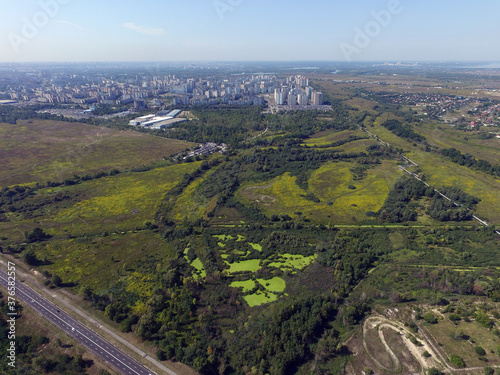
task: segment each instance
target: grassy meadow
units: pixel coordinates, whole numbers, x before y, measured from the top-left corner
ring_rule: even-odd
[[[442,149],[449,148],[455,148],[459,150],[463,153],[472,155],[479,159],[485,160],[493,164],[500,164],[500,139],[496,138],[488,139],[481,139],[479,135],[485,133],[458,131],[446,124],[426,124],[415,129],[417,132],[426,137],[429,143]]]
[[[196,168],[199,163],[191,163],[158,168],[144,172],[129,172],[94,180],[83,182],[77,185],[42,189],[37,192],[38,196],[42,199],[61,193],[73,198],[59,206],[48,208],[40,212],[46,232],[56,237],[69,235],[75,237],[101,233],[105,231],[112,232],[120,232],[143,228],[145,220],[152,220],[157,209],[167,191],[180,181],[184,174],[190,172]],[[14,222],[18,226],[33,227],[37,225],[30,220],[26,220],[21,215],[12,223],[0,223],[0,228],[9,229]]]
[[[268,217],[276,213],[289,215],[293,218],[304,215],[313,220],[324,222],[330,221],[340,224],[350,224],[367,219],[365,212],[370,211],[378,211],[382,206],[393,184],[403,174],[397,168],[397,163],[384,160],[381,164],[367,170],[367,175],[361,180],[354,180],[354,175],[350,170],[356,164],[347,162],[339,162],[327,163],[312,173],[309,182],[309,189],[320,199],[319,203],[308,200],[304,197],[307,193],[296,184],[296,177],[286,173],[264,183],[244,187],[238,191],[237,197],[244,203],[258,206]],[[355,190],[348,187],[354,186]]]
[[[477,206],[476,214],[489,223],[496,225],[500,224],[500,197],[498,193],[500,186],[500,181],[492,176],[454,163],[437,153],[431,152],[425,152],[419,147],[395,135],[378,124],[395,117],[391,114],[385,114],[378,117],[373,127],[368,127],[369,131],[379,136],[381,140],[403,149],[408,157],[419,165],[419,168],[425,176],[426,182],[435,187],[452,186],[457,187],[470,194],[482,200]],[[467,151],[472,153],[478,157],[493,161],[500,155],[497,148],[496,152],[492,151],[489,157],[485,157],[488,152],[488,146],[482,150],[478,139],[468,143]],[[462,149],[459,143],[460,138],[456,135],[450,140],[446,139],[448,132],[444,133],[438,131],[435,135],[438,140],[441,135],[445,140],[430,141],[440,143],[440,147],[455,147]],[[415,129],[420,132],[420,128]]]
[[[309,138],[304,141],[304,144],[310,147],[321,146],[327,145],[337,141],[346,140],[351,136],[366,137],[366,133],[361,130],[348,130],[338,131],[334,129],[329,129],[315,134]]]
[[[83,182],[77,185],[37,190],[37,196],[29,197],[34,201],[47,199],[60,192],[72,198],[58,206],[43,207],[35,212],[37,220],[24,219],[22,214],[10,215],[11,222],[0,222],[0,230],[7,240],[20,242],[24,241],[24,232],[28,232],[36,226],[42,226],[47,233],[53,236],[51,240],[33,245],[38,259],[44,262],[40,269],[57,273],[65,283],[72,285],[82,283],[96,289],[103,288],[129,267],[134,267],[138,260],[151,255],[162,255],[166,259],[176,254],[160,236],[150,231],[144,231],[146,221],[153,221],[155,213],[167,191],[180,181],[185,173],[189,173],[198,167],[199,163],[191,163],[158,168],[143,172],[130,172]]]
[[[180,152],[195,144],[187,142],[157,137],[133,131],[122,131],[78,123],[73,123],[54,121],[30,120],[28,121],[18,121],[17,125],[7,124],[0,124],[0,158],[2,162],[0,166],[0,186],[8,186],[36,182],[59,181],[77,174],[81,175],[110,170],[116,168],[120,170],[139,166],[160,160],[164,157]]]
[[[137,262],[141,259],[154,256],[159,264],[175,255],[175,251],[157,234],[145,231],[135,232],[131,231],[123,234],[113,234],[102,237],[66,239],[57,239],[41,243],[35,247],[37,258],[43,260],[44,265],[39,267],[40,272],[46,270],[60,276],[65,284],[72,285],[87,285],[96,291],[103,289],[122,276],[130,279],[130,272],[134,272]],[[143,274],[138,282],[138,274],[134,273],[134,279],[127,281],[132,285],[137,280],[137,285],[131,288],[144,290],[149,289]]]
[[[500,196],[498,192],[500,188],[500,181],[489,175],[451,162],[440,156],[433,153],[415,152],[410,152],[406,155],[414,161],[419,164],[421,170],[426,177],[426,182],[438,188],[445,186],[455,186],[472,195],[482,200],[477,206],[476,214],[491,224],[500,224]]]
[[[430,324],[425,327],[437,342],[441,344],[440,349],[445,353],[447,357],[452,354],[457,354],[463,359],[467,367],[472,367],[485,366],[484,361],[478,359],[478,355],[473,348],[477,345],[483,347],[487,353],[484,357],[488,360],[488,365],[498,365],[500,362],[500,358],[496,351],[498,345],[500,345],[500,338],[494,334],[488,329],[481,326],[474,321],[468,322],[461,321],[455,324],[446,317],[445,317],[436,324]],[[461,333],[469,340],[454,338]]]

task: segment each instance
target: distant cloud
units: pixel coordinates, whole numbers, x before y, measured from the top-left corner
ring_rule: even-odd
[[[140,26],[133,24],[135,23],[128,22],[123,24],[123,27],[136,31],[143,34],[157,36],[164,34],[164,30],[160,28],[153,28],[144,26]]]
[[[72,26],[79,29],[79,30],[83,30],[82,26],[79,25],[68,21],[62,20],[54,20],[55,22],[68,25]]]

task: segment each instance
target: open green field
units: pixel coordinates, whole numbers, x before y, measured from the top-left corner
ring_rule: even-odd
[[[468,322],[461,321],[455,326],[449,319],[445,318],[436,324],[430,324],[425,327],[436,341],[441,344],[440,348],[446,355],[444,356],[448,359],[450,354],[457,354],[463,359],[467,367],[473,367],[497,365],[500,363],[500,358],[496,351],[497,346],[500,345],[500,339],[489,330],[481,326],[475,322]],[[483,347],[486,352],[487,363],[478,359],[479,356],[474,349],[478,345]],[[457,333],[463,333],[465,337],[469,337],[469,339],[456,339]]]
[[[478,159],[486,160],[492,164],[500,164],[500,139],[496,138],[486,140],[478,138],[480,133],[472,134],[469,132],[462,132],[454,129],[448,125],[443,124],[439,125],[433,124],[427,124],[416,128],[416,131],[426,137],[429,144],[442,148],[455,148],[465,154],[470,154],[474,156]]]
[[[347,100],[346,103],[347,104],[355,108],[357,108],[361,111],[366,111],[370,113],[375,113],[377,112],[373,109],[377,104],[376,102],[362,98],[358,97],[354,97],[354,98]]]
[[[278,277],[274,277],[271,279],[257,279],[258,282],[265,287],[267,291],[274,292],[282,292],[284,291],[286,287],[286,283],[285,282],[282,278]]]
[[[311,147],[318,146],[322,146],[330,144],[334,142],[347,139],[351,136],[366,137],[366,133],[361,130],[350,130],[338,131],[334,129],[330,129],[317,133],[310,138],[305,140],[304,144]]]
[[[498,192],[500,188],[500,181],[489,175],[451,162],[447,160],[439,155],[419,151],[407,153],[407,156],[418,164],[427,178],[426,182],[438,188],[444,186],[455,186],[470,194],[482,200],[477,206],[477,215],[485,220],[489,223],[496,224],[500,224],[500,196]]]
[[[123,234],[115,234],[104,237],[61,239],[43,242],[35,246],[38,259],[46,260],[47,265],[43,265],[39,267],[40,272],[46,270],[51,273],[55,273],[61,277],[64,283],[86,285],[97,291],[108,286],[113,281],[123,275],[128,275],[127,271],[133,270],[138,260],[150,256],[157,257],[159,262],[175,256],[175,249],[170,248],[166,242],[157,234],[147,231],[136,232],[130,232]],[[147,280],[141,277],[141,281],[137,281],[136,285],[131,287],[144,292],[150,292]],[[127,280],[131,283],[137,279],[137,273],[133,280]]]
[[[249,244],[253,249],[258,251],[262,251],[262,246],[260,244],[250,243]]]
[[[371,139],[362,139],[347,143],[341,146],[330,148],[325,149],[328,150],[338,150],[339,152],[346,153],[359,153],[366,152],[367,147],[373,145],[377,144],[377,140],[369,138]]]
[[[206,277],[206,271],[200,259],[198,258],[196,258],[190,265],[196,269],[196,272],[193,277],[196,279]]]
[[[166,192],[178,183],[185,173],[189,173],[197,167],[199,163],[191,163],[158,168],[144,172],[129,172],[94,180],[86,181],[76,185],[40,189],[35,196],[27,198],[26,202],[35,205],[48,200],[53,203],[44,206],[34,212],[43,222],[42,226],[45,231],[57,238],[70,236],[79,237],[91,234],[100,234],[104,232],[121,232],[143,228],[145,220],[152,220],[156,211]],[[23,241],[24,231],[28,231],[37,226],[35,222],[25,219],[21,213],[8,215],[10,222],[0,222],[0,231],[10,240]],[[52,201],[58,192],[71,198],[58,204]]]
[[[364,219],[366,211],[377,211],[382,207],[393,184],[400,177],[400,173],[396,168],[395,162],[385,161],[383,163],[367,171],[367,176],[360,180],[354,180],[353,175],[350,169],[354,165],[344,162],[327,164],[317,170],[312,177],[310,181],[310,187],[313,193],[323,200],[332,202],[331,208],[333,214],[346,220],[350,217],[360,220]],[[357,189],[349,189],[351,185]]]
[[[291,270],[299,270],[304,268],[313,262],[317,258],[317,254],[308,257],[301,255],[284,254],[280,254],[278,259],[268,264],[268,266],[273,267],[279,268],[281,271],[286,269]]]
[[[326,92],[339,98],[347,100],[353,100],[346,94],[354,89],[367,89],[373,92],[412,93],[423,93],[421,92],[449,95],[458,95],[476,97],[489,97],[495,99],[497,93],[493,92],[482,91],[478,92],[477,89],[483,88],[478,81],[461,82],[462,88],[458,89],[451,87],[444,87],[443,82],[436,78],[402,74],[381,76],[376,74],[362,74],[357,77],[363,81],[353,82],[332,82],[332,75],[323,75],[314,77],[314,84],[321,86],[322,91]],[[352,75],[335,74],[334,79],[339,80],[350,81],[357,78]],[[354,100],[352,107],[362,108],[367,106],[362,103],[357,104]],[[495,84],[495,81],[489,80],[488,84]],[[384,81],[384,85],[377,84]]]
[[[256,284],[254,280],[237,281],[233,281],[230,285],[232,287],[237,287],[242,289],[243,299],[247,302],[250,307],[257,306],[268,303],[274,301],[278,298],[278,293],[282,293],[286,287],[286,283],[282,278],[278,277],[274,277],[270,279],[257,279],[257,282],[262,285],[265,289],[265,291],[259,290],[254,293],[250,294],[244,294],[255,289]]]
[[[255,286],[255,281],[251,280],[246,280],[244,281],[233,281],[229,286],[231,287],[242,288],[242,292],[247,292],[252,290]]]
[[[348,142],[342,145],[330,147],[323,147],[338,141],[346,140],[351,136],[366,138],[367,134],[361,130],[351,130],[337,131],[333,129],[328,130],[317,133],[310,138],[304,141],[304,145],[311,147],[323,146],[321,150],[335,150],[339,152],[350,153],[356,153],[365,152],[367,147],[377,143],[377,140],[371,138],[367,139],[361,139]]]
[[[382,206],[393,184],[403,174],[397,168],[395,162],[383,161],[381,164],[367,170],[367,176],[360,180],[354,180],[353,174],[350,170],[355,164],[347,162],[338,162],[325,164],[313,173],[309,181],[310,190],[322,201],[318,203],[303,198],[306,192],[296,184],[296,177],[286,173],[262,184],[244,187],[238,191],[237,197],[247,204],[256,204],[268,217],[276,213],[289,215],[293,217],[299,216],[298,212],[312,219],[323,221],[333,221],[337,223],[351,223],[361,220],[366,220],[366,211],[378,211]],[[357,189],[349,189],[350,185],[355,186]]]
[[[296,184],[296,177],[289,174],[291,173],[286,173],[264,183],[243,188],[237,193],[237,197],[242,199],[246,203],[255,202],[257,206],[263,210],[269,216],[275,213],[286,213],[292,216],[298,216],[293,212],[298,211],[308,212],[312,211],[316,208],[317,204],[302,197],[307,193]]]
[[[58,223],[68,223],[83,222],[96,228],[109,228],[111,224],[115,224],[122,228],[133,229],[137,225],[142,225],[145,220],[151,220],[166,192],[178,183],[185,173],[189,173],[197,167],[199,163],[192,163],[154,169],[150,171],[138,173],[126,173],[91,181],[74,186],[75,190],[83,192],[88,191],[91,196],[78,202],[73,206],[59,212],[54,218]]]
[[[192,222],[204,216],[205,211],[210,205],[210,203],[215,204],[217,200],[217,196],[210,200],[205,197],[199,192],[197,188],[209,174],[213,173],[215,171],[211,169],[203,178],[199,178],[188,186],[182,193],[176,201],[174,209],[172,210],[172,214],[176,222]]]
[[[22,241],[24,233],[38,225],[54,237],[50,240],[35,245],[37,258],[45,262],[40,268],[59,275],[65,283],[90,285],[95,291],[108,285],[139,260],[151,255],[161,255],[165,260],[176,254],[160,236],[149,231],[143,231],[145,221],[153,219],[154,215],[166,192],[174,186],[183,176],[196,168],[199,163],[190,163],[154,169],[146,172],[129,172],[84,182],[77,185],[39,190],[33,200],[52,196],[60,191],[74,199],[62,205],[41,209],[40,225],[19,215],[10,222],[0,223],[0,230],[8,240]],[[203,278],[204,273],[201,262],[193,264]]]
[[[455,186],[472,195],[481,199],[481,201],[477,206],[477,215],[485,220],[489,223],[496,224],[500,224],[500,195],[496,193],[500,190],[500,181],[489,175],[451,162],[447,158],[436,153],[423,151],[417,146],[393,134],[389,131],[378,124],[394,116],[390,115],[385,115],[378,118],[374,127],[368,127],[369,131],[379,136],[381,140],[403,149],[408,157],[418,164],[426,178],[426,182],[437,188],[445,186]],[[479,149],[479,146],[471,146],[471,152]],[[492,155],[498,155],[498,152]],[[490,156],[490,158],[497,156]]]
[[[59,181],[77,174],[81,175],[90,174],[100,171],[108,171],[114,168],[124,169],[151,163],[160,160],[164,157],[180,152],[194,144],[187,142],[163,138],[132,131],[122,131],[78,123],[73,123],[54,121],[31,120],[33,121],[18,121],[18,125],[0,124],[0,158],[2,162],[0,166],[0,186],[37,182]]]
[[[244,260],[237,262],[232,263],[225,261],[225,263],[229,265],[230,269],[229,267],[228,273],[229,275],[241,272],[249,271],[250,272],[255,272],[261,268],[261,264],[260,266],[261,260],[259,259],[253,259],[249,260]]]
[[[257,291],[256,293],[248,295],[246,295],[243,297],[250,307],[258,306],[264,304],[275,301],[277,299],[277,295],[273,293],[264,293],[261,291]]]

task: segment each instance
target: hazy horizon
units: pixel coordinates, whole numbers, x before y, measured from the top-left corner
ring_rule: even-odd
[[[469,0],[433,2],[429,0],[359,0],[354,3],[343,0],[317,0],[306,3],[296,0],[277,0],[271,3],[260,0],[195,0],[184,2],[154,0],[143,3],[111,0],[104,3],[94,0],[79,2],[72,0],[20,0],[15,3],[0,0],[1,63],[22,62],[247,62],[406,62],[457,62],[486,63],[500,61],[500,52],[496,38],[500,31],[496,16],[500,10],[500,4],[493,0],[484,0],[480,6]]]

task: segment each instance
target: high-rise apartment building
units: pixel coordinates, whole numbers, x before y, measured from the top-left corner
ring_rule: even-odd
[[[315,105],[319,105],[323,104],[323,96],[322,92],[313,92],[312,97],[312,104]]]

